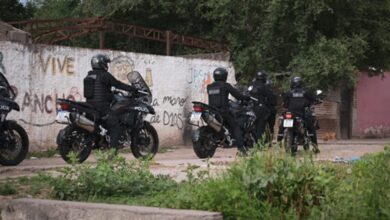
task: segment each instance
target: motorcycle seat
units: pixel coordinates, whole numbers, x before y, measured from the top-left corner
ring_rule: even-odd
[[[88,108],[94,109],[94,106],[86,102],[79,102],[75,101],[74,103],[78,105],[83,107]]]

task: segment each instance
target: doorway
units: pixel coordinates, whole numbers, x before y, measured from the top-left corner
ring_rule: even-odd
[[[342,89],[341,94],[340,115],[340,131],[341,139],[350,139],[352,135],[352,112],[353,94],[353,90],[351,89]]]

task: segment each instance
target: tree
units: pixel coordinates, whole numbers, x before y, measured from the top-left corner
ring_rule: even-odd
[[[78,17],[101,16],[112,20],[132,23],[145,26],[174,31],[178,33],[217,40],[228,44],[236,71],[244,81],[250,79],[257,68],[265,69],[272,73],[281,72],[291,72],[295,75],[302,75],[311,87],[318,87],[324,89],[342,84],[353,85],[355,80],[356,73],[360,70],[370,70],[374,75],[390,68],[390,0],[375,0],[371,1],[359,0],[308,0],[304,1],[290,0],[248,0],[244,1],[228,0],[199,0],[195,1],[179,0],[126,0],[116,1],[94,0],[35,0],[37,11],[34,17],[41,18]],[[120,38],[108,34],[106,42],[110,48],[153,53],[163,53],[164,46],[159,43],[136,39]],[[72,45],[76,44],[96,46],[97,35],[86,40],[67,42]],[[193,49],[175,47],[175,54],[201,51]]]
[[[6,22],[13,21],[28,19],[32,17],[33,15],[33,10],[34,10],[31,4],[26,4],[28,5],[24,6],[17,0],[1,0],[0,9],[0,20],[2,20]]]

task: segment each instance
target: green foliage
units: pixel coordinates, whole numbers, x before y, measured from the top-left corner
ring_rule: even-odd
[[[390,179],[390,147],[383,152],[376,155],[368,155],[363,158],[354,165],[352,171],[352,175],[349,175],[336,189],[329,197],[330,202],[325,205],[326,210],[322,215],[327,219],[390,219],[390,191],[389,187]]]
[[[221,176],[216,178],[208,178],[199,182],[192,181],[184,184],[176,192],[175,196],[161,196],[161,201],[156,198],[145,204],[176,208],[194,209],[219,211],[223,213],[225,219],[299,219],[306,218],[311,214],[311,210],[315,208],[320,209],[320,205],[324,202],[325,197],[335,186],[334,178],[332,174],[332,169],[326,169],[321,165],[316,165],[312,160],[308,159],[301,161],[295,161],[295,159],[280,153],[270,152],[257,153],[248,158],[243,158],[235,164],[225,173]],[[172,195],[172,193],[166,193]]]
[[[8,182],[1,182],[0,185],[0,195],[12,195],[17,193],[17,189],[12,183]]]
[[[293,71],[295,75],[301,75],[307,84],[314,89],[327,89],[330,87],[334,87],[339,86],[341,82],[350,87],[353,86],[356,80],[356,75],[358,71],[356,64],[358,58],[364,56],[364,54],[366,43],[363,39],[356,37],[357,38],[341,39],[327,39],[322,35],[317,41],[306,50],[302,50],[298,55],[294,57],[289,66]]]
[[[28,4],[25,6],[22,4],[17,0],[1,0],[0,9],[0,20],[2,20],[6,22],[12,21],[25,20],[30,18],[33,17],[34,9],[32,4]]]
[[[35,18],[56,18],[102,16],[111,20],[130,23],[167,30],[171,30],[178,33],[212,39],[227,43],[229,48],[236,71],[244,82],[251,79],[255,69],[260,68],[265,69],[272,73],[291,72],[304,77],[309,87],[326,88],[341,85],[353,85],[355,81],[355,76],[358,70],[366,70],[376,74],[390,68],[390,0],[378,1],[352,0],[341,1],[329,0],[312,0],[304,1],[288,0],[284,1],[276,0],[250,0],[246,1],[224,0],[200,0],[196,1],[178,0],[169,1],[165,0],[128,0],[114,1],[92,0],[34,0],[32,4],[36,7]],[[107,34],[106,38],[107,48],[126,50],[148,53],[164,54],[165,47],[162,43],[138,39],[131,39],[127,37]],[[82,39],[61,42],[66,45],[90,47],[98,47],[98,36],[94,34]],[[194,53],[200,53],[206,51],[175,46],[173,50],[173,54]]]
[[[54,197],[61,199],[72,200],[86,200],[96,197],[105,197],[125,195],[130,196],[150,195],[166,189],[175,186],[175,182],[164,175],[155,177],[148,169],[148,163],[136,161],[127,162],[124,157],[114,156],[112,151],[111,153],[97,153],[97,165],[85,163],[80,165],[74,163],[71,167],[64,168],[64,174],[58,178],[53,178],[51,183],[53,187]]]
[[[50,184],[53,197],[59,199],[89,201],[152,206],[173,208],[218,211],[223,213],[225,219],[366,219],[389,219],[390,215],[390,190],[388,186],[390,178],[390,147],[383,152],[375,155],[365,156],[353,164],[334,164],[330,162],[315,162],[309,157],[298,159],[289,156],[284,153],[273,150],[254,152],[249,157],[237,159],[230,168],[220,175],[214,177],[210,176],[210,169],[202,170],[197,166],[187,166],[187,181],[176,183],[170,178],[163,176],[153,176],[148,169],[147,163],[134,161],[128,162],[123,158],[109,154],[98,154],[98,160],[96,165],[86,164],[81,165],[76,164],[64,170],[64,175],[57,177],[52,177],[45,175],[30,179],[24,178],[19,180],[19,184],[27,183],[40,186],[44,189]],[[30,186],[29,193],[35,190]]]

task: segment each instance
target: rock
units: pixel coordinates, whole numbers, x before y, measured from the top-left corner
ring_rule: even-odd
[[[16,199],[10,201],[1,213],[3,220],[69,220],[73,219],[94,220],[148,220],[219,220],[223,220],[221,213],[213,212],[189,210],[183,210],[147,207],[120,205],[113,205],[97,203],[90,203],[63,201],[32,199]]]

